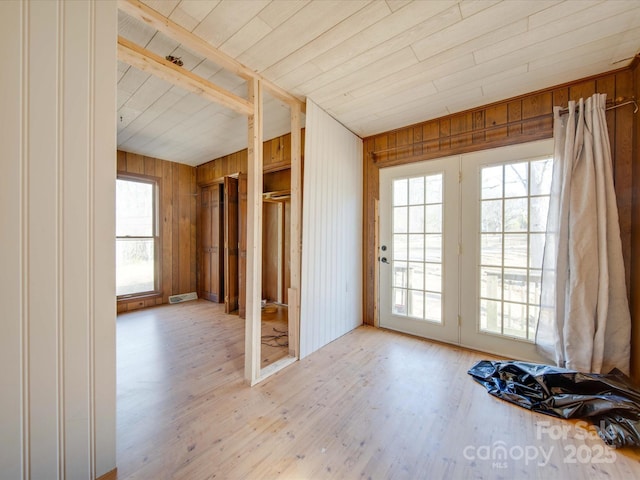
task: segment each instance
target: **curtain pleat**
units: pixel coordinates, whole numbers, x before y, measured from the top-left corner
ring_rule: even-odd
[[[615,367],[628,374],[630,347],[630,315],[626,292],[625,276],[609,140],[605,117],[606,95],[597,94],[585,100],[569,102],[568,115],[561,115],[559,106],[554,108],[554,165],[543,266],[540,316],[536,336],[536,343],[540,352],[560,366],[584,372],[607,373]]]

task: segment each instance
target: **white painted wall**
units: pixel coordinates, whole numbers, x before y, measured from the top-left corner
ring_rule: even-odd
[[[0,477],[10,479],[92,479],[115,468],[115,338],[114,201],[116,144],[115,133],[116,40],[117,22],[116,2],[106,1],[8,1],[0,2],[0,82],[2,168],[0,178],[0,299],[2,306],[0,348]]]
[[[362,191],[363,179],[362,140],[347,129],[308,99],[307,104],[305,138],[303,220],[300,332],[300,359],[362,324]]]

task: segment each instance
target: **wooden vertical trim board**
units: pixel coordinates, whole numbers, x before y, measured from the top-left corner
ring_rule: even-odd
[[[284,239],[284,202],[278,202],[277,205],[277,300],[279,303],[283,303],[284,293]]]
[[[288,317],[289,345],[289,354],[299,359],[299,343],[300,307],[299,303],[300,293],[302,218],[302,165],[301,150],[302,146],[301,137],[301,110],[298,104],[293,104],[290,109],[291,121],[291,178],[290,183],[291,187],[290,226],[290,287],[288,297],[289,304]]]
[[[260,376],[261,320],[261,282],[262,260],[262,204],[263,182],[263,148],[262,87],[261,82],[249,79],[248,84],[248,97],[253,106],[253,115],[248,116],[248,181],[247,204],[247,258],[246,281],[246,318],[245,341],[245,380],[251,385],[255,384]]]

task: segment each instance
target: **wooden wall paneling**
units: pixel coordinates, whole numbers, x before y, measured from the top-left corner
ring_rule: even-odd
[[[518,121],[522,119],[522,101],[518,99],[507,104],[507,108],[508,122],[513,122]],[[508,137],[511,137],[519,135],[522,133],[523,124],[517,124],[508,126]]]
[[[472,113],[472,122],[471,129],[473,130],[482,129],[486,126],[486,122],[485,118],[486,112],[485,110],[479,110]],[[486,131],[481,131],[483,132],[476,133],[472,135],[472,144],[482,143],[486,141]]]
[[[248,185],[246,173],[241,173],[238,178],[239,224],[239,270],[238,274],[239,280],[239,302],[238,309],[240,318],[246,318],[246,273],[247,251],[247,193]]]
[[[130,173],[144,174],[144,156],[137,154],[127,154],[127,172]]]
[[[291,286],[291,264],[290,266],[291,255],[291,199],[286,199],[283,203],[283,213],[284,217],[283,226],[284,229],[283,234],[283,246],[284,250],[283,255],[283,295],[282,302],[288,305],[288,293]]]
[[[163,302],[168,303],[168,298],[171,294],[173,286],[173,254],[174,250],[173,235],[173,227],[174,211],[172,207],[173,177],[173,163],[166,161],[162,161],[162,183],[160,213],[162,221],[162,260],[162,278]]]
[[[631,258],[632,254],[631,247],[632,211],[633,191],[634,187],[633,180],[633,127],[634,121],[633,106],[629,105],[612,111],[615,115],[615,134],[610,138],[613,159],[615,188],[619,213],[619,219],[628,297],[630,296],[631,272]],[[631,97],[634,93],[634,89],[632,71],[617,73],[615,81],[615,97]]]
[[[197,292],[197,270],[198,266],[197,259],[197,219],[198,189],[196,183],[196,175],[195,168],[191,167],[189,170],[189,193],[188,197],[189,201],[189,241],[190,245],[189,268],[189,292]]]
[[[146,175],[155,176],[155,173],[156,159],[152,157],[143,156],[144,166],[144,174]]]
[[[262,259],[262,298],[272,302],[278,300],[279,261],[280,257],[279,252],[279,242],[280,238],[278,216],[279,205],[278,202],[267,202],[266,200],[263,204],[263,217],[262,246],[263,250]]]
[[[208,300],[215,301],[212,297],[213,288],[211,284],[212,282],[212,265],[211,267],[212,258],[211,251],[213,242],[212,235],[212,227],[211,225],[213,216],[211,212],[212,206],[212,202],[211,198],[212,192],[212,187],[204,187],[201,192],[200,225],[201,265],[200,296]]]
[[[569,94],[570,100],[574,100],[576,101],[582,98],[587,98],[591,96],[596,93],[596,84],[595,79],[587,79],[589,80],[580,81],[573,84],[569,87]]]
[[[421,155],[423,149],[422,144],[423,134],[421,126],[413,126],[413,134],[414,150],[413,148],[414,155]],[[387,153],[387,158],[389,158],[389,153]],[[388,142],[387,145],[388,148]]]
[[[274,162],[274,160],[272,154],[272,141],[267,141],[263,143],[264,161],[264,167],[267,168],[271,166]]]
[[[616,96],[616,75],[610,75],[596,80],[596,91],[599,93],[603,93],[607,95],[607,101],[614,100]],[[611,141],[612,154],[614,154],[613,150],[615,146],[615,126],[617,113],[616,110],[610,110],[605,113],[609,137]],[[614,177],[615,175],[615,164],[613,165],[614,171]]]
[[[423,129],[423,152],[433,152],[439,150],[440,146],[440,126],[439,122],[435,121],[436,122],[428,122],[424,124]]]
[[[634,114],[632,123],[633,127],[632,158],[632,193],[631,250],[632,254],[630,259],[631,283],[630,299],[632,324],[631,337],[631,374],[636,385],[640,384],[640,255],[638,251],[640,247],[640,121],[638,114]],[[640,99],[640,69],[637,59],[632,70],[634,87],[634,95],[636,99]]]
[[[439,131],[439,137],[443,137],[442,138],[439,143],[439,150],[446,150],[450,149],[451,145],[451,136],[450,138],[451,130],[451,118],[446,118],[438,121]]]
[[[279,192],[286,191],[291,189],[291,168],[286,168],[288,169],[275,171],[273,172],[265,173],[263,177],[263,184],[264,192]]]
[[[172,219],[172,234],[171,238],[172,246],[171,267],[172,271],[172,279],[171,292],[179,292],[180,284],[180,267],[179,263],[180,259],[180,237],[175,230],[179,229],[180,221],[180,204],[178,196],[180,176],[179,173],[179,167],[176,163],[171,165],[172,177],[172,183],[171,187],[172,195],[171,199]]]
[[[239,226],[238,179],[227,176],[224,180],[224,264],[225,312],[230,313],[238,309],[238,299],[239,279],[238,275],[239,259],[239,237]]]
[[[539,94],[530,96],[523,98],[521,103],[522,107],[522,119],[532,119],[523,123],[523,130],[529,134],[534,134],[540,132],[552,130],[553,118],[549,116],[542,118],[538,118],[553,111],[552,92],[544,92]]]
[[[485,122],[485,127],[495,127],[506,124],[508,120],[508,108],[506,104],[489,107],[484,110]],[[508,131],[507,127],[502,128],[493,128],[485,132],[484,139],[479,139],[474,136],[474,143],[478,144],[485,140],[488,143],[497,143],[507,137]]]
[[[192,251],[192,236],[191,207],[192,202],[196,198],[192,195],[191,184],[191,177],[192,167],[181,164],[179,167],[179,181],[178,194],[179,210],[180,214],[179,219],[179,257],[178,261],[179,283],[177,293],[187,293],[191,291],[192,267],[192,259],[195,260],[195,251]]]
[[[117,151],[117,171],[126,171],[126,153],[122,151]]]

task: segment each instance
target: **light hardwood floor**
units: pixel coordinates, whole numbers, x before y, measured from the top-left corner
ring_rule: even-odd
[[[633,451],[604,452],[602,440],[587,437],[581,424],[532,413],[491,397],[465,373],[474,362],[489,356],[370,327],[358,328],[251,389],[243,383],[244,322],[236,316],[225,315],[221,306],[201,300],[121,314],[118,318],[118,423],[117,427],[118,479],[349,479],[353,478],[444,479],[625,479],[640,478],[640,455]],[[507,452],[504,458],[491,459],[491,454]]]

